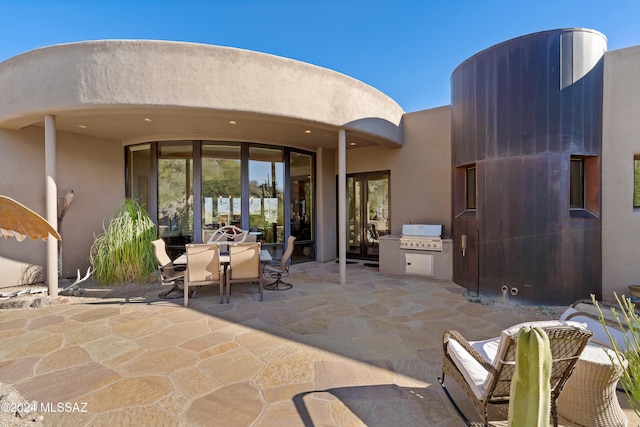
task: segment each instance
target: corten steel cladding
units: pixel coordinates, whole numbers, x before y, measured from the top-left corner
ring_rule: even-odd
[[[545,304],[568,304],[580,297],[601,289],[600,159],[602,151],[603,58],[607,39],[598,32],[582,29],[561,29],[523,36],[492,47],[473,56],[456,68],[452,74],[452,164],[453,194],[454,281],[474,291],[478,285],[481,294],[501,298],[500,287],[505,285],[519,289],[515,302]],[[584,163],[584,206],[580,209],[570,209],[570,182],[571,158]],[[468,210],[467,168],[475,166],[475,204]],[[468,239],[466,253],[462,254],[460,237],[464,234]]]

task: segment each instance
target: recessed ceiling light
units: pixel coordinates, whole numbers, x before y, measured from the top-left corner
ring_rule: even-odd
[[[311,132],[312,131],[308,129],[304,131],[306,135],[307,134],[310,134]]]
[[[76,127],[83,129],[85,129],[88,127],[85,125],[81,124]]]
[[[236,125],[238,123],[234,120],[230,120],[228,123],[232,125]]]
[[[146,122],[150,122],[153,120],[147,117],[145,117],[144,120]]]

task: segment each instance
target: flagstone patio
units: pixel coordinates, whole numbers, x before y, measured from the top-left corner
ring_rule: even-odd
[[[442,359],[441,336],[445,329],[457,329],[471,340],[496,336],[503,328],[526,320],[516,309],[490,307],[467,301],[462,294],[466,290],[451,282],[430,280],[419,276],[394,276],[378,274],[377,269],[357,264],[347,265],[348,284],[339,285],[337,263],[306,263],[292,266],[293,290],[265,292],[264,301],[259,303],[249,284],[232,287],[231,304],[219,305],[217,289],[203,287],[185,309],[181,299],[165,300],[158,298],[160,287],[141,286],[117,297],[74,299],[73,303],[30,309],[0,310],[0,382],[13,385],[26,400],[38,402],[44,425],[59,426],[141,425],[290,427],[299,426],[463,426],[437,382]],[[453,383],[448,384],[467,415],[477,417]],[[640,421],[630,409],[623,394],[618,395],[632,426]],[[58,402],[69,404],[54,412]],[[545,317],[542,309],[537,318]]]

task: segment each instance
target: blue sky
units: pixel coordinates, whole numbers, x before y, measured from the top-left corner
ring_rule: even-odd
[[[612,1],[576,0],[499,1],[409,0],[368,1],[358,0],[237,0],[181,1],[155,0],[0,0],[0,61],[32,49],[54,44],[97,39],[153,39],[195,42],[243,48],[292,58],[339,71],[377,88],[398,102],[408,112],[450,104],[450,75],[456,66],[479,51],[514,37],[555,28],[582,27],[595,29],[607,35],[609,51],[640,44],[640,0],[616,0]]]

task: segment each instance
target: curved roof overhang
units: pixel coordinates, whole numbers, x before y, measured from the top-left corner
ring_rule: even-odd
[[[57,130],[120,141],[126,144],[155,140],[190,139],[242,140],[313,148],[318,147],[337,148],[338,129],[347,129],[348,142],[356,142],[358,147],[373,145],[400,147],[402,143],[401,120],[404,113],[400,106],[385,94],[359,81],[332,70],[285,58],[240,49],[182,42],[125,40],[105,40],[56,45],[27,52],[0,63],[0,128],[14,130],[33,125],[42,125],[44,115],[55,115]]]

